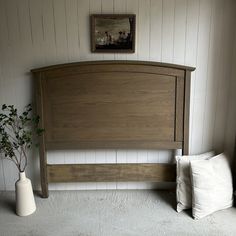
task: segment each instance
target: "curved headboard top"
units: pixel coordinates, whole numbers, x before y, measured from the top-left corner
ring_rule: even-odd
[[[195,69],[194,67],[187,66],[174,64],[158,62],[150,61],[143,61],[129,60],[125,61],[121,60],[105,60],[103,61],[87,61],[75,62],[63,64],[52,65],[50,66],[33,69],[30,71],[33,73],[39,72],[56,69],[60,69],[70,67],[75,67],[85,65],[106,65],[118,64],[137,65],[145,65],[162,67],[176,69],[192,71],[196,70]]]
[[[190,73],[195,68],[155,62],[129,61],[93,61],[91,62],[82,62],[58,65],[32,70],[38,80],[38,89],[40,97],[39,105],[41,109],[42,124],[45,129],[45,149],[93,148],[145,148],[182,149],[188,136],[188,132],[185,128],[188,122],[188,118],[190,83]]]

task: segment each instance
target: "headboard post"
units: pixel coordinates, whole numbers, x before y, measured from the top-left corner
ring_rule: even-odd
[[[43,134],[40,136],[39,143],[40,166],[40,174],[42,193],[42,197],[44,198],[48,198],[49,194],[48,193],[48,187],[47,168],[47,160],[45,146],[45,135],[43,131]],[[37,113],[40,117],[39,126],[42,127],[44,126],[43,106],[42,87],[42,73],[38,73],[40,74],[37,74],[36,85],[36,100],[37,108],[36,106]]]
[[[184,98],[185,100],[184,105],[185,103],[184,110],[184,134],[183,151],[183,155],[188,155],[189,153],[189,122],[190,104],[190,96],[191,78],[191,71],[187,70],[185,72],[185,85]]]

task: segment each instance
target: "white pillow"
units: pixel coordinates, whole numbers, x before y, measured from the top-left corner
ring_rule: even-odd
[[[232,178],[231,169],[228,161],[226,156],[222,153],[208,160],[199,161],[191,162],[191,173],[193,193],[192,204],[193,211],[193,215],[194,219],[199,219],[208,215],[216,211],[228,208],[233,205],[233,195]]]
[[[180,211],[188,209],[192,208],[192,188],[190,174],[190,161],[199,160],[204,160],[214,156],[215,154],[213,151],[198,155],[186,156],[176,156],[176,172],[177,176],[176,179],[177,185],[176,189],[177,203],[177,212],[182,212]]]

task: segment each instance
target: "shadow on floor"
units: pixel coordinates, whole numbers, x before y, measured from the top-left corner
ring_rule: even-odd
[[[15,208],[16,208],[15,199],[14,200],[12,199],[4,199],[1,204],[2,208],[3,208],[7,211],[11,212],[12,213],[16,213]]]
[[[156,190],[152,192],[157,195],[159,199],[168,205],[175,210],[176,210],[176,196],[175,191],[161,190]],[[167,193],[168,191],[168,195]]]

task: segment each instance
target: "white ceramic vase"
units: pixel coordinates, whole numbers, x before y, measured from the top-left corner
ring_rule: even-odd
[[[16,199],[16,214],[20,216],[26,216],[32,214],[36,209],[35,201],[33,193],[32,186],[30,179],[26,178],[25,172],[20,172],[19,175],[19,179],[16,183],[15,185]]]

